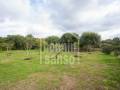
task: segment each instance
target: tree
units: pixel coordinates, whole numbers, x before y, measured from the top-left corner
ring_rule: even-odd
[[[94,48],[96,48],[100,46],[101,39],[100,35],[96,34],[98,33],[90,32],[85,32],[85,34],[84,32],[80,38],[80,44],[81,48],[83,48],[85,50],[90,51]]]
[[[120,55],[120,38],[116,37],[112,39],[109,39],[102,41],[102,45],[101,49],[102,47],[102,52],[107,54],[111,54],[112,51],[116,57],[117,56]]]
[[[35,38],[35,47],[41,49],[39,50],[44,51],[44,49],[48,44],[45,39],[40,38],[39,40],[39,38]]]
[[[74,33],[67,33],[63,34],[63,35],[60,40],[60,43],[64,43],[65,44],[64,48],[68,51],[72,51],[72,48],[70,47],[73,47],[74,43],[78,42],[79,36],[78,34]]]
[[[78,41],[78,39],[79,35],[75,33],[67,33],[63,34],[63,35],[60,40],[61,43],[74,43]]]
[[[55,36],[50,36],[46,38],[47,43],[49,44],[53,43],[56,44],[54,43],[59,43],[59,37]]]
[[[116,56],[120,55],[120,38],[119,37],[115,37],[114,39],[113,37],[113,43],[112,41],[114,55]]]
[[[29,54],[31,49],[33,48],[34,44],[34,37],[30,34],[28,34],[25,38],[25,50],[27,50],[27,54]]]
[[[6,41],[14,44],[13,47],[13,49],[18,50],[23,50],[25,47],[25,37],[24,37],[20,35],[8,35],[6,39]]]
[[[6,49],[2,46],[5,44],[3,44],[5,41],[5,39],[1,37],[0,38],[0,51],[4,50]]]
[[[107,54],[111,54],[111,53],[113,49],[111,44],[105,43],[103,44],[102,44],[101,48],[103,53]]]
[[[32,49],[32,48],[34,44],[34,37],[30,34],[29,34],[25,37],[26,49],[30,49],[28,50]]]

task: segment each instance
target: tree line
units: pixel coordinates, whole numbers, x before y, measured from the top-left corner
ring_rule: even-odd
[[[41,49],[46,46],[49,45],[54,44],[58,43],[56,44],[60,44],[62,43],[66,44],[67,48],[67,49],[71,49],[68,47],[72,47],[70,45],[74,44],[74,45],[78,46],[76,47],[81,49],[78,51],[88,51],[88,52],[96,50],[100,50],[104,53],[109,54],[114,53],[114,55],[120,55],[120,38],[118,37],[112,38],[114,39],[101,40],[101,36],[99,34],[92,32],[85,32],[80,36],[76,33],[66,33],[61,36],[62,37],[54,36],[50,36],[46,38],[36,38],[34,37],[30,34],[25,36],[17,35],[9,35],[6,37],[0,37],[0,49],[1,51],[6,50],[28,50],[41,48]]]

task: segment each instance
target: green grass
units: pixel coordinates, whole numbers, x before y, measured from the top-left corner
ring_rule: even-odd
[[[40,59],[39,52],[34,50],[32,51],[31,51],[30,55],[26,55],[26,51],[11,51],[12,54],[8,57],[5,52],[0,53],[0,90],[5,90],[9,88],[11,90],[14,88],[16,90],[20,90],[15,88],[17,87],[21,87],[25,85],[25,87],[29,89],[30,88],[28,87],[33,88],[33,90],[52,90],[56,89],[59,90],[60,87],[64,87],[68,90],[72,88],[74,88],[73,90],[98,90],[120,90],[120,60],[115,57],[111,55],[106,55],[99,52],[85,53],[84,52],[80,53],[80,57],[74,57],[74,53],[69,53],[65,52],[61,54],[59,61],[61,61],[61,64],[55,64],[56,60],[54,59],[49,60],[51,56],[52,57],[56,55],[54,53],[42,52],[41,54],[43,58],[42,59],[43,63],[40,63]],[[29,60],[25,60],[23,59],[27,57],[31,57],[33,59]],[[63,84],[69,83],[70,87],[68,89],[68,86]],[[73,60],[72,64],[69,63],[69,59]],[[29,84],[27,86],[27,82],[28,83],[32,84],[31,87],[30,86]],[[44,56],[48,56],[45,59]],[[78,62],[79,59],[79,64]]]

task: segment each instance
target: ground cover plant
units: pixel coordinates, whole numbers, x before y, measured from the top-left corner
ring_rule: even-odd
[[[61,37],[54,36],[50,36],[46,38],[36,38],[31,35],[24,36],[18,35],[9,35],[6,37],[1,37],[0,40],[0,90],[120,90],[120,38],[116,37],[112,39],[105,40],[101,40],[101,36],[96,33],[92,32],[86,32],[79,36],[78,34],[74,33],[66,33],[61,36]]]
[[[69,64],[65,62],[70,62],[66,59],[68,59],[68,57],[64,57],[62,58],[64,63],[60,64],[54,64],[55,60],[49,60],[49,65],[48,62],[44,64],[44,59],[41,64],[39,54],[40,53],[36,50],[31,50],[30,52],[30,56],[32,56],[32,60],[23,60],[29,55],[26,55],[26,51],[22,51],[18,50],[19,51],[11,51],[12,54],[10,56],[6,56],[6,52],[5,51],[0,53],[1,54],[0,61],[0,90],[119,90],[120,88],[120,60],[116,57],[113,55],[107,55],[100,52],[90,52],[92,53],[83,52],[79,53],[81,56],[79,60],[79,63]],[[75,58],[73,53],[69,52],[70,53],[65,52],[62,54],[68,54],[68,56],[73,56],[76,63],[77,58],[76,57]],[[50,54],[48,53],[50,52],[42,52],[44,56],[45,55],[55,55],[54,53]]]

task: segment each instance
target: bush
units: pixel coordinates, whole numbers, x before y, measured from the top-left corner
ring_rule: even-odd
[[[120,51],[116,51],[118,50],[114,51],[114,55],[117,56],[119,56],[120,55]]]
[[[113,50],[114,48],[114,54],[115,56],[119,56],[120,54],[120,46],[118,45],[114,45]]]
[[[106,45],[102,46],[102,52],[106,54],[111,54],[112,50],[112,47],[109,45]]]

